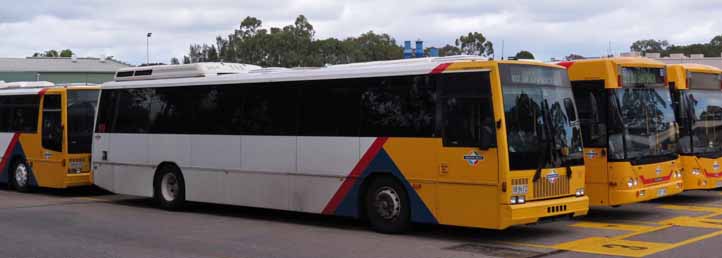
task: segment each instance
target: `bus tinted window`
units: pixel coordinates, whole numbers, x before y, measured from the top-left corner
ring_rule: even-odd
[[[349,81],[363,89],[361,93],[361,111],[360,132],[361,136],[385,136],[408,137],[429,137],[434,136],[435,90],[429,76],[418,76],[388,77],[353,80]]]
[[[491,100],[490,78],[488,72],[481,73],[460,73],[444,75],[440,80],[440,87],[442,90],[443,123],[444,146],[467,147],[479,147],[482,142],[482,133],[486,135],[486,139],[493,139],[488,145],[495,146],[495,130]]]
[[[292,87],[287,82],[280,85],[255,85],[247,87],[247,94],[244,103],[242,125],[242,133],[253,135],[295,135],[297,132],[297,116],[299,95],[296,87]]]
[[[38,117],[39,109],[39,99],[37,95],[15,95],[13,96],[0,96],[0,131],[5,132],[21,132],[32,133],[37,132]]]
[[[299,119],[300,125],[300,134],[304,136],[359,136],[360,89],[341,80],[324,80],[300,83],[301,91],[301,111]]]
[[[68,153],[87,153],[91,152],[92,146],[92,130],[99,91],[95,90],[69,90],[67,94],[68,102],[68,106],[67,110],[68,114],[67,120],[70,121],[67,126],[68,130]]]
[[[121,133],[147,133],[149,128],[150,108],[151,99],[154,93],[154,89],[151,88],[126,89],[120,90],[117,94],[115,119],[113,125],[112,132]]]
[[[175,98],[182,102],[175,105],[180,117],[192,117],[194,122],[188,133],[201,134],[238,134],[241,132],[242,114],[242,110],[244,98],[244,91],[242,85],[221,85],[219,86],[198,86],[190,87],[187,91],[175,90],[171,88],[177,94],[183,92],[185,96],[178,96]],[[178,122],[187,124],[187,122],[180,121]]]

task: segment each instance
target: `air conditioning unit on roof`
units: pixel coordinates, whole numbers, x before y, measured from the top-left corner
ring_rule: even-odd
[[[235,74],[248,73],[254,70],[263,68],[255,65],[232,63],[195,63],[193,64],[169,65],[124,68],[117,71],[115,77],[115,81],[155,80],[158,79],[184,78],[203,77],[215,76],[229,74]]]

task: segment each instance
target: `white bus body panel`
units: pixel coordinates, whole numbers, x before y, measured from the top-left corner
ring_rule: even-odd
[[[153,180],[157,166],[162,162],[173,162],[179,166],[185,180],[186,200],[205,202],[320,213],[328,203],[345,178],[351,171],[376,138],[340,137],[255,136],[211,135],[118,134],[96,134],[93,153],[95,184],[115,193],[149,197],[153,196]],[[102,151],[107,151],[108,160],[102,160]]]

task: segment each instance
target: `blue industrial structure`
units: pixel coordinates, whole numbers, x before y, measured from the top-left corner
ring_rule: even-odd
[[[404,46],[403,57],[404,59],[425,57],[426,56],[424,52],[423,41],[418,39],[415,43],[415,47],[413,50],[411,47],[411,41],[406,40],[408,41],[404,41]],[[437,57],[439,54],[438,48],[432,47],[430,48],[429,49],[429,56],[433,57]]]

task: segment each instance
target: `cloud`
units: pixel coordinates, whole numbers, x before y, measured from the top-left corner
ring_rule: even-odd
[[[668,1],[570,1],[566,0],[534,1],[507,0],[499,1],[470,0],[466,1],[437,1],[428,0],[406,1],[372,0],[365,1],[279,0],[250,1],[228,0],[154,0],[139,1],[71,0],[65,1],[35,0],[21,5],[9,0],[0,0],[0,47],[0,56],[21,57],[49,49],[71,48],[82,56],[112,56],[136,64],[145,62],[145,33],[153,32],[151,42],[152,61],[168,62],[171,57],[182,57],[191,43],[213,43],[215,36],[230,34],[245,16],[253,16],[263,20],[264,27],[290,25],[298,14],[304,14],[314,26],[317,38],[355,36],[370,30],[390,34],[400,43],[404,40],[424,39],[429,44],[439,46],[453,42],[454,38],[471,31],[481,32],[495,43],[496,53],[501,56],[502,40],[506,56],[512,55],[521,50],[529,50],[539,58],[562,57],[571,53],[593,56],[606,55],[611,41],[613,53],[627,51],[633,40],[651,38],[669,40],[673,45],[706,42],[716,35],[722,34],[722,1]]]

